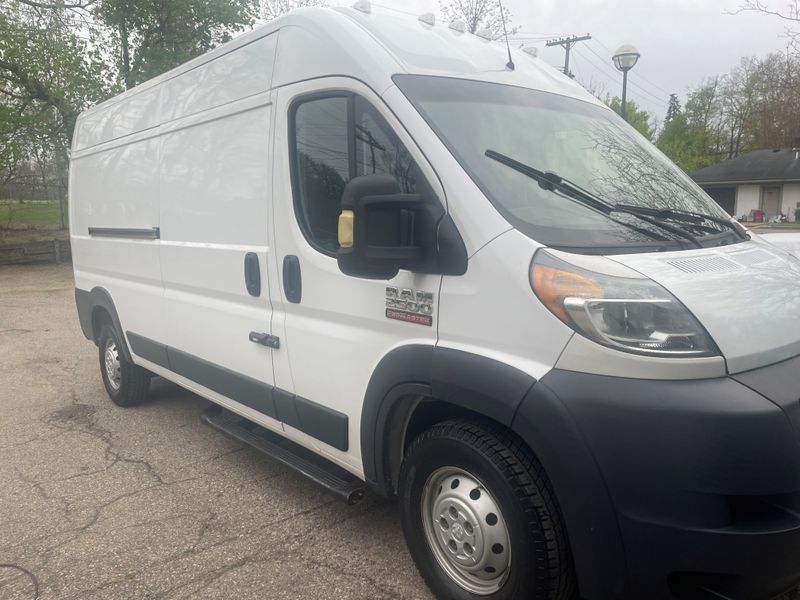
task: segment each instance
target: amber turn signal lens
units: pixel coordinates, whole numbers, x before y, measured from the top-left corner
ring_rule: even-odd
[[[339,216],[338,225],[338,241],[341,248],[350,248],[353,246],[354,236],[354,212],[351,210],[343,210]]]
[[[587,298],[598,298],[603,296],[603,290],[600,285],[588,278],[576,273],[541,264],[534,263],[531,268],[530,279],[532,288],[537,297],[562,321],[569,324],[570,318],[563,306],[564,299],[568,297]]]

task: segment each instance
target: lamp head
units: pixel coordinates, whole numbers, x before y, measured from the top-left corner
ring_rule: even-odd
[[[630,45],[622,45],[616,52],[613,57],[614,64],[617,69],[624,72],[628,71],[634,67],[640,57],[640,54],[634,46]]]

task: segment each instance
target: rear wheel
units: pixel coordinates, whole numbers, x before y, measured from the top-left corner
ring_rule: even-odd
[[[141,404],[147,399],[151,375],[149,371],[126,360],[121,350],[121,344],[119,336],[114,328],[109,323],[102,326],[99,338],[99,361],[102,381],[111,400],[116,404],[125,407]]]
[[[427,584],[439,598],[462,600],[481,598],[489,600],[566,600],[574,597],[576,589],[567,539],[553,491],[541,465],[522,443],[506,431],[489,423],[472,422],[458,419],[438,424],[418,437],[410,446],[401,469],[400,492],[403,528],[412,555]]]

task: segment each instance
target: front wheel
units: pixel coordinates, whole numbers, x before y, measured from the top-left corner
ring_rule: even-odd
[[[410,446],[401,469],[400,492],[403,530],[412,555],[427,584],[439,598],[459,600],[482,598],[489,600],[566,600],[574,597],[576,589],[567,538],[553,491],[542,467],[526,447],[512,435],[491,423],[472,422],[458,419],[437,424],[419,436]]]
[[[105,324],[100,331],[99,342],[99,361],[102,380],[108,394],[112,401],[119,406],[126,407],[140,404],[146,400],[149,392],[151,373],[145,369],[126,360],[120,349],[121,345],[120,339],[115,329],[110,324]]]

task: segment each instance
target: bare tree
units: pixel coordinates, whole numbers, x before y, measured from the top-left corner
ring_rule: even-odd
[[[792,41],[792,45],[797,52],[800,52],[800,0],[783,0],[782,8],[773,6],[772,0],[744,0],[743,4],[730,14],[738,14],[744,12],[753,12],[777,18],[783,20],[786,24],[786,34]]]
[[[591,75],[588,81],[577,80],[588,92],[601,101],[605,101],[609,96],[608,88],[604,82]]]
[[[325,6],[325,0],[261,0],[261,17],[266,20],[272,20],[297,8],[309,6]]]
[[[509,26],[512,16],[509,10],[501,5],[498,0],[450,0],[446,2],[440,0],[440,9],[445,19],[450,22],[460,20],[464,22],[468,31],[474,34],[484,30],[488,31],[490,39],[498,39],[504,36],[504,20],[508,35],[516,33],[519,28]]]

